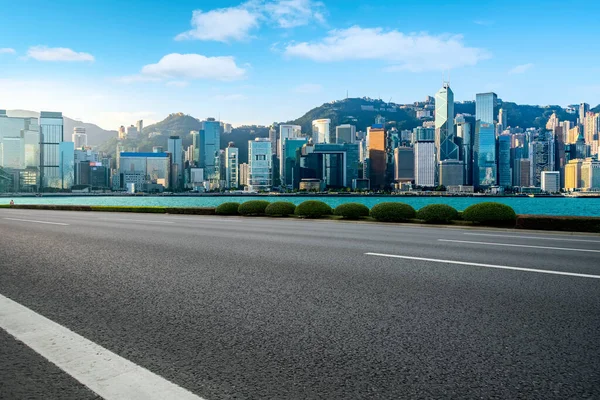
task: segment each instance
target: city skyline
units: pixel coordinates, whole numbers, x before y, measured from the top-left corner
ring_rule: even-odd
[[[556,104],[564,106],[583,101],[593,106],[600,103],[600,54],[588,51],[584,38],[594,34],[593,10],[600,6],[592,4],[585,13],[549,3],[531,2],[514,12],[516,2],[490,3],[460,7],[435,1],[424,5],[400,5],[385,1],[371,7],[366,1],[352,10],[339,1],[278,0],[245,2],[219,1],[207,6],[189,1],[146,7],[135,1],[125,5],[111,1],[92,6],[66,2],[47,9],[42,1],[5,8],[0,19],[0,60],[5,75],[0,80],[0,103],[5,109],[60,110],[64,115],[111,130],[143,119],[147,125],[162,119],[167,114],[180,111],[192,115],[215,115],[236,125],[292,120],[316,105],[349,96],[389,99],[397,103],[409,103],[437,92],[444,70],[450,79],[457,101],[474,100],[476,93],[491,91],[520,104]],[[42,13],[39,23],[16,37],[11,32]],[[544,63],[548,49],[547,42],[556,50],[565,49],[565,55]],[[546,22],[543,27],[531,24],[529,9]],[[85,22],[86,28],[73,35],[73,20]],[[381,15],[397,15],[397,19],[382,21]],[[548,28],[553,26],[566,26],[567,31]],[[578,24],[568,23],[576,17]]]

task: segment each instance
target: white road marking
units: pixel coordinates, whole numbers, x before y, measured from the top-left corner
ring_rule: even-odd
[[[474,241],[467,241],[444,239],[438,239],[438,241],[443,242],[461,243],[470,244],[475,244],[491,246],[516,247],[544,249],[566,251],[589,252],[596,253],[600,253],[600,250],[586,249],[567,248],[555,247],[544,246],[528,245],[510,244],[504,243],[480,242]]]
[[[112,221],[125,221],[129,222],[148,223],[153,223],[170,224],[174,224],[174,222],[168,221],[145,220],[132,219],[120,218],[98,218],[99,220]]]
[[[20,219],[12,218],[3,218],[4,220],[8,220],[17,221],[34,223],[45,224],[58,225],[65,226],[69,226],[69,224],[63,223],[52,222],[35,220]]]
[[[585,242],[596,243],[600,244],[600,240],[579,239],[569,238],[544,237],[530,236],[522,236],[508,235],[494,234],[472,233],[462,233],[465,235],[478,236],[499,237],[503,237],[519,239],[536,239],[543,240],[564,241]]]
[[[529,272],[558,275],[571,276],[596,279],[600,279],[600,275],[595,275],[576,273],[557,271],[528,268],[506,266],[489,264],[468,262],[449,260],[417,257],[397,255],[378,253],[365,253],[365,255],[414,260],[440,263],[462,265],[474,266],[490,268]]]
[[[142,400],[161,400],[165,399],[202,400],[202,398],[131,362],[85,338],[0,294],[0,327],[70,375],[97,394],[107,400],[121,400],[125,399]]]

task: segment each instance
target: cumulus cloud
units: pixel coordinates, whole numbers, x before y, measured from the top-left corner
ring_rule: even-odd
[[[237,66],[233,57],[229,56],[213,57],[208,57],[198,54],[185,54],[173,53],[165,56],[156,64],[150,64],[143,67],[141,73],[142,76],[166,79],[203,79],[229,81],[244,78],[246,70]]]
[[[305,94],[313,94],[322,92],[323,88],[322,85],[318,84],[313,84],[309,83],[307,84],[303,84],[296,87],[294,91],[298,93]]]
[[[208,11],[194,10],[191,21],[191,29],[176,36],[175,40],[208,40],[224,42],[245,40],[249,38],[251,31],[257,28],[264,23],[272,23],[282,28],[291,28],[306,25],[314,21],[321,23],[325,22],[325,8],[322,2],[310,0],[277,0],[273,1],[257,0],[251,0],[235,7],[223,8]]]
[[[533,68],[534,64],[530,63],[525,64],[519,65],[518,65],[511,69],[510,69],[508,73],[511,74],[522,74]]]
[[[0,48],[0,54],[14,54],[17,52],[14,49],[10,48]]]
[[[28,48],[27,57],[35,59],[39,61],[47,61],[58,62],[62,61],[69,62],[93,62],[95,59],[93,55],[83,52],[77,52],[69,48],[52,48],[45,46],[35,46]]]
[[[396,30],[387,31],[381,28],[362,28],[357,25],[347,29],[329,31],[327,37],[318,42],[289,43],[284,50],[287,56],[304,58],[319,62],[329,62],[353,60],[381,60],[389,64],[386,70],[391,71],[406,70],[415,72],[427,70],[441,70],[474,65],[480,61],[490,58],[490,54],[484,49],[465,46],[462,35],[430,35],[425,33],[413,34],[405,34]]]
[[[189,82],[185,81],[168,81],[166,84],[166,86],[172,87],[183,88],[189,86]]]
[[[236,7],[217,9],[206,12],[199,10],[193,11],[191,23],[192,29],[176,36],[175,40],[185,40],[189,39],[206,40],[211,40],[225,42],[232,40],[242,40],[248,37],[250,31],[259,25],[258,18],[260,16],[241,6]]]

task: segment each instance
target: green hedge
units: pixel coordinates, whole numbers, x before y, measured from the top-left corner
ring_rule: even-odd
[[[215,212],[218,215],[239,215],[238,213],[238,209],[240,205],[240,203],[234,202],[225,202],[227,203],[223,203],[216,207]]]
[[[324,202],[320,201],[312,200],[307,200],[298,205],[295,210],[295,215],[306,218],[318,218],[332,214],[332,210],[330,206]]]
[[[341,216],[345,219],[356,220],[360,219],[360,217],[365,217],[369,216],[370,211],[368,207],[363,204],[359,203],[346,203],[338,206],[333,210],[334,215]]]
[[[239,214],[246,216],[253,216],[264,215],[266,207],[271,203],[265,200],[253,200],[251,201],[247,201],[241,204],[238,209]]]
[[[468,207],[464,210],[462,215],[464,220],[484,225],[497,226],[514,226],[516,218],[516,214],[511,207],[501,203],[493,202],[484,202],[475,204]]]
[[[452,207],[445,204],[433,204],[420,208],[416,214],[416,218],[422,220],[427,223],[450,223],[450,222],[458,219],[458,211]]]
[[[521,229],[546,230],[580,232],[585,232],[600,233],[600,217],[586,217],[564,216],[527,215],[517,215],[516,228]]]
[[[296,206],[293,202],[287,202],[279,201],[271,203],[266,207],[265,212],[266,216],[277,217],[286,217],[290,215],[294,214]]]
[[[212,207],[166,207],[165,212],[169,214],[175,214],[196,215],[216,215],[216,208]]]
[[[157,206],[156,207],[142,206],[90,206],[90,211],[107,212],[118,212],[141,213],[166,213],[166,208]],[[71,207],[78,207],[76,206],[68,206]]]
[[[370,213],[372,217],[378,221],[385,222],[403,222],[415,218],[416,212],[414,208],[408,204],[397,202],[384,202],[373,206]]]

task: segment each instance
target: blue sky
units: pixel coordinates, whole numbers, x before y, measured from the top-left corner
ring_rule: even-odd
[[[449,70],[456,101],[474,99],[476,92],[493,90],[504,100],[530,104],[570,104],[584,101],[594,105],[600,103],[600,52],[598,45],[600,3],[589,2],[583,8],[560,1],[429,1],[411,2],[388,0],[373,1],[252,0],[245,2],[180,0],[171,2],[146,0],[112,1],[0,1],[0,109],[61,110],[65,115],[113,129],[142,118],[148,123],[162,119],[170,112],[185,112],[200,118],[214,116],[237,125],[247,123],[266,124],[294,119],[315,106],[350,95],[376,97],[397,102],[411,102],[434,94],[441,84],[443,70]]]

